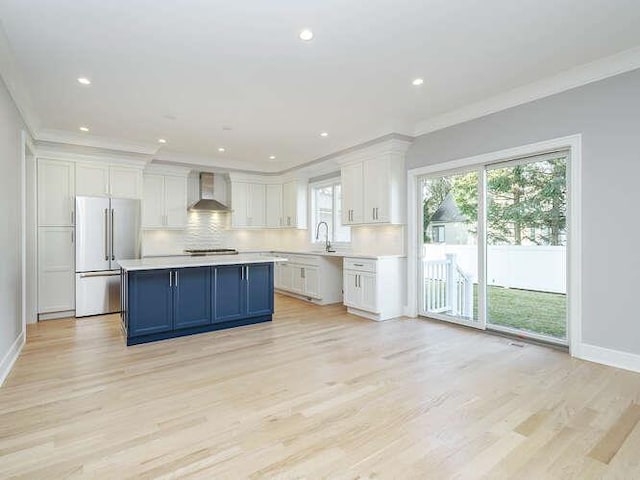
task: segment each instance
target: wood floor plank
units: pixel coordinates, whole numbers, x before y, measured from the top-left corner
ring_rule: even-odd
[[[116,315],[44,322],[29,327],[27,344],[0,393],[0,478],[200,479],[323,478],[335,479],[438,478],[474,479],[549,478],[635,478],[640,466],[636,453],[640,443],[640,375],[576,360],[561,352],[533,345],[515,349],[508,340],[472,330],[427,320],[409,319],[375,322],[349,315],[341,305],[321,307],[278,295],[274,322],[126,348]]]

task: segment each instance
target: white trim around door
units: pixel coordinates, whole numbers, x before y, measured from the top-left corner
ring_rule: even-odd
[[[581,183],[582,154],[581,149],[582,138],[580,134],[576,134],[508,149],[426,166],[409,170],[407,179],[408,199],[408,231],[407,298],[408,302],[407,315],[414,317],[418,316],[418,295],[420,251],[418,231],[421,223],[418,195],[418,183],[421,176],[432,175],[499,162],[561,150],[569,150],[568,175],[567,183],[568,193],[568,229],[567,233],[569,246],[567,277],[568,309],[568,327],[569,345],[572,356],[579,356],[580,347],[582,340],[581,317],[582,294],[580,274],[582,257],[581,234],[582,223],[581,200],[582,196]]]

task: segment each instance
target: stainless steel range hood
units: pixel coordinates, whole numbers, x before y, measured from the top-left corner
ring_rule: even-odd
[[[201,172],[199,175],[199,199],[189,207],[189,210],[226,212],[231,212],[231,209],[219,201],[214,198],[214,174],[212,173]]]

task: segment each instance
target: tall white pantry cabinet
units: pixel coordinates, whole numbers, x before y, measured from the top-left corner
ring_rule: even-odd
[[[56,158],[37,158],[37,236],[38,314],[40,319],[73,315],[75,307],[75,195],[123,198],[142,198],[142,166],[133,166],[97,161],[75,161]]]

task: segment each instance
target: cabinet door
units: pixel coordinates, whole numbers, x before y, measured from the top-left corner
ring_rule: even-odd
[[[246,277],[247,289],[246,296],[247,316],[256,316],[269,315],[273,313],[273,273],[272,264],[267,263],[261,264],[252,264],[246,266]]]
[[[109,168],[108,164],[99,164],[101,163],[89,164],[79,163],[76,166],[75,181],[75,191],[77,196],[96,196],[107,197],[109,194]]]
[[[266,224],[266,186],[263,184],[250,184],[250,192],[248,216],[248,225],[255,227],[264,227]]]
[[[345,269],[344,274],[343,282],[344,298],[344,304],[351,307],[360,308],[361,306],[361,291],[358,286],[358,273],[354,271],[346,271]]]
[[[38,160],[38,177],[38,226],[74,226],[74,201],[75,194],[74,175],[75,165],[70,162],[47,160]]]
[[[342,168],[341,175],[342,203],[342,216],[343,224],[351,225],[352,224],[359,224],[364,222],[363,211],[363,163],[358,163],[353,165],[349,165]]]
[[[165,226],[171,228],[185,228],[187,224],[187,178],[176,176],[164,176],[165,194],[165,207],[166,221]]]
[[[170,285],[170,270],[150,270],[128,272],[128,333],[129,337],[169,331],[173,329],[173,310],[172,306],[173,300],[172,289]]]
[[[231,187],[232,191],[232,226],[237,227],[247,227],[248,222],[249,189],[251,185],[241,182],[234,182]]]
[[[364,223],[388,223],[390,220],[390,185],[390,160],[384,157],[377,159],[369,160],[363,163],[364,211]]]
[[[42,313],[67,311],[75,309],[75,260],[74,227],[39,227],[38,232],[38,312]]]
[[[246,285],[244,277],[244,266],[235,265],[215,267],[213,310],[214,308],[213,322],[220,322],[229,321],[243,318],[246,310],[245,305],[245,299]]]
[[[376,275],[371,273],[359,273],[358,283],[360,292],[360,308],[373,313],[379,313],[377,292]]]
[[[163,228],[165,223],[164,190],[164,177],[160,175],[155,175],[149,174],[144,176],[143,187],[144,191],[142,205],[142,222],[143,228]]]
[[[111,166],[109,173],[110,196],[114,198],[119,198],[138,199],[142,198],[142,173],[140,169],[116,166]]]
[[[291,275],[291,291],[300,294],[304,293],[304,288],[305,281],[304,276],[305,272],[304,271],[304,267],[296,265],[290,265]]]
[[[305,286],[304,293],[309,296],[317,298],[320,298],[319,285],[320,280],[319,277],[319,267],[304,267]]]
[[[211,312],[212,304],[211,297],[212,293],[211,284],[211,267],[192,267],[174,270],[174,321],[173,325],[175,329],[205,325],[211,323],[212,317]]]
[[[283,190],[282,185],[266,185],[266,226],[269,228],[277,228],[283,226]]]
[[[286,290],[292,290],[292,280],[293,268],[288,264],[284,263],[280,265],[280,276],[279,280],[280,284],[279,288]]]

